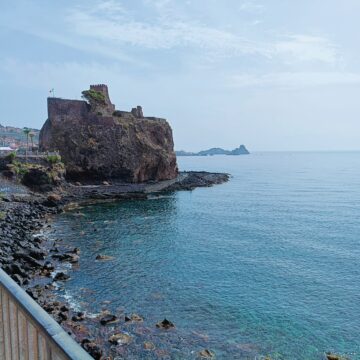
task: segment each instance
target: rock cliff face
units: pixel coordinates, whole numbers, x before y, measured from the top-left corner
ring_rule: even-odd
[[[111,107],[105,111],[106,115],[94,112],[91,106],[86,101],[68,100],[53,98],[48,98],[48,118],[40,132],[40,146],[43,151],[51,151],[58,150],[66,167],[67,177],[80,180],[120,179],[129,182],[144,182],[150,180],[168,180],[176,177],[178,172],[171,128],[165,119],[153,118],[136,118],[133,113],[122,111],[115,111],[108,115],[113,106],[108,98],[106,86],[106,100]]]

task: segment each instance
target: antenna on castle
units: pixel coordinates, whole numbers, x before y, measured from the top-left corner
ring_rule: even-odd
[[[55,97],[54,88],[53,88],[49,91],[50,93],[51,95],[52,93],[52,97]]]

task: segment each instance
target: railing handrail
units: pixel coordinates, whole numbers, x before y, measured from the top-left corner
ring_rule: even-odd
[[[63,330],[61,326],[44,310],[14,281],[0,268],[0,285],[7,291],[9,295],[24,313],[26,313],[31,319],[55,345],[59,350],[71,360],[94,360],[91,356]]]

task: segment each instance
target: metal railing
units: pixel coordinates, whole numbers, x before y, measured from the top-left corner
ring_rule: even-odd
[[[52,317],[48,314],[21,288],[0,268],[0,360],[89,360],[93,358],[82,349],[60,326]]]

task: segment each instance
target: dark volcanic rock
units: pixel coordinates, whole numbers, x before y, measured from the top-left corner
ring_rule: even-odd
[[[216,184],[220,184],[229,181],[230,176],[229,174],[221,173],[197,172],[194,171],[190,172],[185,172],[181,174],[185,175],[180,180],[173,184],[169,186],[166,190],[170,191],[183,190],[192,190],[198,187],[209,187]]]
[[[110,314],[106,315],[100,319],[100,323],[103,325],[111,324],[117,322],[118,322],[118,318],[114,315],[113,315]]]
[[[72,317],[72,321],[78,322],[79,321],[83,321],[85,318],[85,314],[82,312],[78,312],[77,314]]]
[[[125,322],[142,322],[143,320],[143,318],[137,314],[134,313],[129,316],[125,316]]]
[[[156,324],[157,329],[158,328],[165,329],[167,330],[175,327],[175,325],[170,321],[166,319],[164,319],[164,320]]]
[[[62,272],[60,272],[56,274],[54,278],[54,281],[65,281],[69,279],[70,277],[70,276]]]
[[[28,171],[24,176],[22,181],[24,185],[32,187],[33,186],[50,185],[51,183],[51,179],[47,172],[46,173],[43,169],[33,168]]]
[[[100,347],[93,341],[88,339],[84,339],[82,342],[82,347],[96,360],[100,360],[103,354],[103,353]]]
[[[200,351],[198,355],[199,355],[200,358],[207,358],[211,359],[215,357],[215,353],[214,352],[207,349],[203,349],[205,350]]]
[[[178,172],[175,153],[173,149],[173,138],[171,128],[166,120],[156,118],[136,117],[129,112],[119,112],[120,116],[110,116],[107,111],[101,113],[95,112],[89,104],[84,101],[66,100],[54,98],[48,98],[48,118],[43,127],[40,134],[40,146],[42,150],[58,150],[66,167],[68,177],[76,179],[105,179],[118,178],[128,182],[144,182],[150,180],[166,180],[175,178]]]

